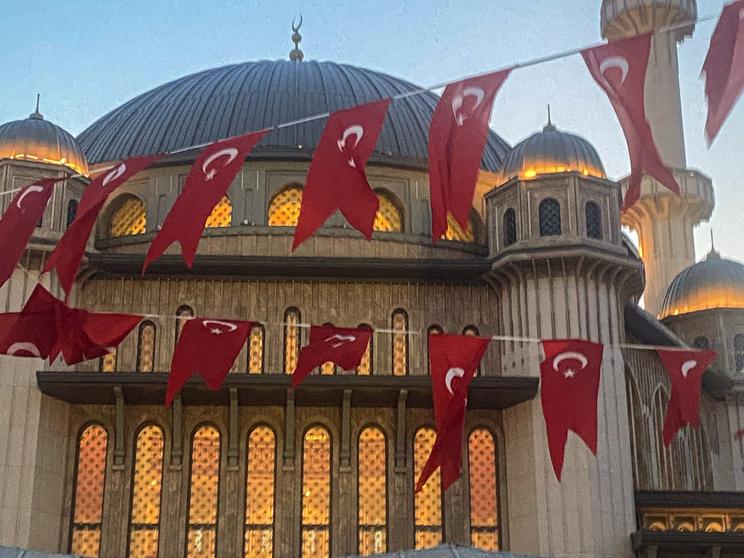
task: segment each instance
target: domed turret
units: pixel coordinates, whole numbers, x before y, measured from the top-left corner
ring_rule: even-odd
[[[45,119],[39,111],[37,100],[37,108],[27,119],[14,121],[0,125],[0,159],[6,159],[24,160],[64,166],[69,168],[77,173],[88,175],[88,166],[85,157],[72,135],[60,127]]]

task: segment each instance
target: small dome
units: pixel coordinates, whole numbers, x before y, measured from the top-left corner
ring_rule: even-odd
[[[38,109],[26,119],[13,121],[0,125],[0,159],[11,159],[32,161],[65,166],[80,174],[87,175],[88,167],[85,156],[72,135],[60,127],[44,119]]]
[[[596,151],[588,141],[578,136],[564,132],[559,130],[549,121],[542,131],[532,135],[515,146],[508,154],[504,162],[501,173],[502,183],[516,177],[527,179],[540,175],[567,172],[579,172],[585,175],[602,178],[606,178],[603,165]]]
[[[713,249],[704,260],[689,267],[676,276],[667,290],[659,318],[679,315],[709,309],[728,308],[739,308],[744,309],[744,265],[732,260],[723,258]]]

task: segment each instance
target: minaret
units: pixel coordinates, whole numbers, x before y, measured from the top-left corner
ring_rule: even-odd
[[[687,170],[680,94],[677,43],[692,35],[697,17],[696,0],[603,0],[601,15],[602,35],[610,41],[626,38],[647,32],[656,32],[653,39],[646,84],[645,100],[646,112],[658,148],[664,162],[673,169],[682,193],[678,197],[649,177],[644,178],[640,200],[622,216],[622,222],[639,234],[641,253],[646,270],[645,308],[654,315],[658,313],[667,287],[676,275],[695,261],[693,230],[696,225],[710,218],[714,205],[714,196],[711,179],[693,170]]]

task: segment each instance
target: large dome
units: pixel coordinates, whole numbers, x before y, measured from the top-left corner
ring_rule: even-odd
[[[704,260],[689,267],[676,276],[667,290],[661,311],[661,318],[710,309],[727,308],[739,308],[744,309],[744,265],[735,261],[722,258],[716,251],[712,251]]]
[[[408,82],[374,71],[332,62],[306,62],[277,60],[241,63],[200,72],[165,84],[135,98],[101,118],[80,134],[78,140],[91,163],[118,160],[129,156],[172,151],[375,100],[419,89]],[[426,164],[428,128],[431,115],[438,99],[432,92],[397,100],[391,106],[373,160],[403,165],[422,166]],[[276,130],[269,134],[253,153],[257,156],[290,158],[311,156],[324,125],[324,118]],[[482,159],[484,168],[491,171],[498,170],[510,146],[492,132]]]
[[[85,157],[72,135],[60,127],[45,119],[39,112],[38,109],[26,119],[8,122],[0,126],[0,159],[6,158],[11,159],[32,161],[65,166],[78,173],[87,174],[88,169]]]

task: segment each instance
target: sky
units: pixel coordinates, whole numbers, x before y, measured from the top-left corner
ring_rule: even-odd
[[[33,111],[36,93],[41,93],[41,111],[46,117],[76,135],[100,117],[135,96],[176,78],[209,68],[251,60],[286,58],[292,49],[290,22],[302,12],[302,48],[307,58],[348,63],[388,73],[420,85],[429,85],[600,42],[599,0],[467,0],[407,0],[343,1],[253,0],[212,2],[205,0],[89,0],[20,2],[1,0],[8,3],[3,11],[3,31],[0,35],[0,123],[23,118]],[[499,94],[493,111],[492,128],[512,145],[545,125],[547,104],[551,105],[554,123],[560,128],[586,137],[597,149],[611,179],[627,176],[629,165],[624,137],[608,100],[592,80],[579,56],[515,71]],[[717,204],[711,222],[695,229],[698,260],[709,251],[711,226],[718,251],[744,262],[744,194],[744,99],[738,104],[712,148],[707,150],[703,134],[706,111],[703,81],[698,77],[716,21],[700,22],[693,37],[679,46],[680,76],[688,166],[713,178]],[[700,17],[719,15],[724,0],[697,0]]]

